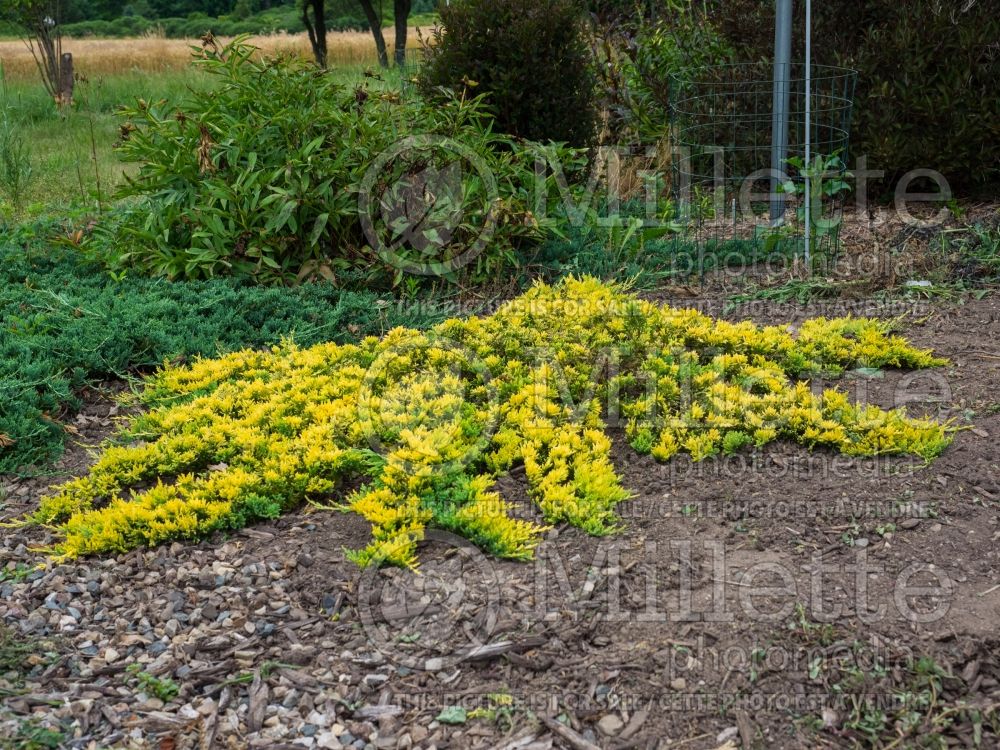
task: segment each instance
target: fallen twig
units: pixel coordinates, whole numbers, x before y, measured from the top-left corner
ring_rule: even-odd
[[[577,750],[601,750],[598,746],[588,740],[570,728],[555,719],[544,717],[539,717],[543,724],[554,734],[558,736]]]

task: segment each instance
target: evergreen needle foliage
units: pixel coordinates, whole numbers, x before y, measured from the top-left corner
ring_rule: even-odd
[[[87,263],[69,248],[46,247],[39,241],[50,229],[38,226],[0,248],[0,472],[11,472],[30,464],[41,464],[57,456],[67,434],[61,420],[79,406],[78,391],[88,383],[154,369],[165,360],[270,346],[289,337],[306,346],[322,341],[347,341],[397,325],[422,327],[445,318],[444,313],[383,305],[375,293],[338,290],[327,284],[306,284],[290,289],[252,287],[231,279],[176,283],[138,278],[113,279],[96,264]],[[38,230],[33,240],[26,234]]]
[[[57,525],[63,538],[54,551],[64,557],[120,551],[173,539],[192,538],[277,515],[305,501],[330,502],[361,480],[361,488],[347,495],[346,506],[372,522],[373,542],[353,555],[357,563],[416,567],[416,545],[428,525],[460,533],[494,555],[529,559],[546,524],[565,522],[598,535],[618,528],[615,505],[628,497],[612,465],[604,421],[611,410],[623,416],[633,448],[663,461],[682,451],[697,459],[786,438],[810,448],[824,446],[852,455],[908,453],[932,459],[949,443],[947,426],[852,402],[836,389],[814,394],[803,377],[855,367],[930,367],[943,362],[889,334],[885,324],[871,319],[810,319],[794,337],[788,328],[716,321],[695,311],[656,306],[590,278],[570,278],[555,286],[537,285],[490,316],[447,320],[425,333],[403,328],[353,344],[283,345],[268,351],[244,351],[183,366],[167,366],[149,381],[144,400],[153,408],[133,424],[123,443],[108,446],[88,475],[65,484],[43,501],[33,521]],[[524,466],[530,493],[545,522],[519,519],[492,488],[496,478],[516,465]]]

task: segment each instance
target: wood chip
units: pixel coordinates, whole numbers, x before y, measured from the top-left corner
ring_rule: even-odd
[[[319,680],[306,672],[285,667],[278,670],[279,675],[298,687],[303,688],[313,687],[319,685]]]
[[[357,709],[354,713],[354,717],[361,720],[376,720],[388,717],[397,716],[404,713],[404,709],[400,705],[387,704],[383,705],[367,705]]]
[[[212,750],[215,746],[215,738],[217,731],[219,718],[218,713],[215,713],[203,720],[201,727],[199,746],[199,750]]]
[[[536,740],[537,734],[531,730],[524,730],[513,738],[505,742],[492,746],[489,750],[548,750],[552,747],[553,743],[551,738],[546,738],[542,740]]]
[[[268,703],[269,691],[267,684],[262,679],[259,669],[254,672],[254,677],[249,690],[249,709],[247,719],[247,726],[249,734],[259,731],[262,727],[266,709]]]
[[[628,723],[619,735],[621,739],[626,740],[634,736],[641,728],[650,715],[648,709],[640,709],[635,712]]]
[[[747,711],[740,709],[735,711],[735,716],[740,735],[743,748],[749,749],[753,747],[754,731],[753,724]]]
[[[576,750],[601,750],[601,748],[573,730],[555,719],[544,717],[539,717],[543,724],[554,734],[562,739]]]
[[[463,659],[473,661],[489,660],[509,652],[524,652],[543,645],[550,640],[545,636],[533,636],[517,641],[500,641],[475,647],[466,652]]]

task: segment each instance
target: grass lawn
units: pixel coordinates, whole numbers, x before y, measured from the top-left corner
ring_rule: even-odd
[[[81,74],[72,108],[59,111],[43,87],[35,69],[26,67],[15,42],[0,42],[0,125],[6,120],[23,143],[31,168],[31,177],[19,205],[15,205],[0,179],[0,222],[29,219],[73,207],[91,212],[106,204],[129,169],[113,153],[122,121],[115,111],[122,105],[139,99],[183,102],[188,92],[212,85],[211,78],[190,64],[190,40],[87,40],[82,45],[94,48],[94,72],[89,74],[86,53],[78,58],[77,69]],[[411,71],[380,70],[362,43],[371,36],[356,34],[329,35],[333,60],[344,59],[331,70],[348,87],[373,74],[395,87]],[[100,50],[107,46],[140,45],[140,51],[116,72]],[[285,36],[285,48],[269,37],[261,39],[261,47],[271,52],[302,54],[301,39]],[[338,44],[347,45],[349,53],[337,54]]]
[[[38,80],[5,81],[0,94],[0,116],[16,124],[16,131],[23,140],[31,166],[31,177],[21,206],[12,206],[10,194],[5,194],[0,205],[0,215],[7,219],[37,216],[52,210],[74,206],[96,209],[99,196],[104,203],[123,178],[124,168],[113,153],[120,123],[115,111],[121,104],[138,98],[155,99],[164,98],[181,100],[191,89],[208,85],[207,77],[192,69],[164,73],[131,72],[85,80],[77,84],[74,107],[59,112]]]

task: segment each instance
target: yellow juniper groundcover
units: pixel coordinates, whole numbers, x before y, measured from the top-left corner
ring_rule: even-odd
[[[624,422],[631,446],[664,462],[680,451],[696,459],[783,439],[857,455],[913,453],[928,460],[939,454],[950,440],[948,426],[852,402],[840,391],[813,392],[805,377],[856,367],[924,368],[944,363],[889,333],[887,323],[866,319],[809,319],[794,336],[789,328],[717,321],[698,312],[657,305],[590,278],[570,278],[554,286],[540,284],[489,316],[449,320],[426,332],[402,329],[352,345],[323,344],[304,349],[288,344],[265,351],[244,351],[179,367],[167,366],[150,379],[143,399],[150,407],[115,444],[107,445],[88,475],[64,484],[42,501],[33,521],[57,525],[63,536],[55,552],[67,558],[189,538],[275,516],[307,500],[328,503],[337,498],[372,524],[373,542],[352,556],[361,565],[384,563],[416,567],[416,545],[428,525],[449,530],[504,558],[529,559],[547,524],[566,522],[598,535],[617,528],[616,504],[629,497],[613,468],[605,422],[611,413]],[[493,488],[496,477],[523,463],[530,493],[545,521],[519,519]]]

